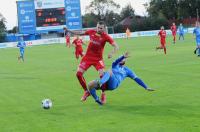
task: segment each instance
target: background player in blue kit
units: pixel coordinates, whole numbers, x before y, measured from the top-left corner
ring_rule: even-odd
[[[125,54],[120,57],[112,63],[112,69],[104,73],[103,77],[99,80],[95,80],[91,81],[88,85],[88,90],[89,88],[90,93],[98,104],[103,105],[103,104],[100,100],[96,93],[96,90],[102,89],[101,85],[106,84],[106,88],[102,90],[112,90],[116,89],[125,78],[128,77],[132,79],[146,90],[149,91],[154,91],[154,90],[148,87],[133,71],[128,68],[129,67],[124,66],[125,62],[125,59],[129,57],[129,55],[127,51]]]
[[[179,41],[181,38],[181,36],[184,41],[184,28],[182,24],[181,22],[178,28],[179,36]]]
[[[19,55],[18,60],[19,62],[22,58],[23,63],[24,61],[24,52],[26,45],[25,40],[24,42],[23,37],[24,36],[20,37],[20,41],[18,42],[17,47],[19,47],[20,53],[20,57]]]
[[[200,56],[200,26],[199,22],[196,22],[196,27],[193,31],[193,33],[196,37],[196,48],[194,52],[194,53],[198,55],[199,58]]]

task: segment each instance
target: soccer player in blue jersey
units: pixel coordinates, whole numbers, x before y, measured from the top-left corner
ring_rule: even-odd
[[[88,90],[89,88],[90,93],[94,99],[99,105],[103,105],[104,103],[101,101],[100,100],[96,93],[96,90],[114,90],[119,87],[120,83],[127,77],[131,78],[132,79],[138,84],[144,88],[145,90],[150,91],[154,91],[154,90],[148,87],[133,71],[128,68],[129,67],[124,66],[126,58],[130,57],[127,51],[125,54],[121,56],[116,60],[112,63],[112,69],[104,73],[103,77],[99,80],[95,80],[91,81],[88,85]],[[104,84],[106,85],[105,89],[102,88],[104,87],[100,87]]]
[[[26,45],[26,44],[23,39],[23,35],[21,38],[20,36],[20,41],[18,42],[17,47],[19,47],[20,53],[20,57],[19,55],[18,60],[19,62],[22,58],[23,63],[24,61],[24,52]]]
[[[196,27],[193,31],[193,33],[196,37],[196,48],[194,52],[194,53],[198,55],[199,58],[200,56],[200,26],[199,22],[196,22]]]
[[[178,28],[179,36],[179,41],[181,38],[181,36],[184,41],[184,28],[182,24],[181,22]]]

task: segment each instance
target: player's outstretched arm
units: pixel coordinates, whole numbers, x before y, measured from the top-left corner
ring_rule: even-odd
[[[154,91],[154,90],[148,87],[143,81],[143,80],[138,77],[137,76],[133,71],[126,67],[127,72],[128,76],[129,77],[135,81],[135,82],[146,90],[149,91]]]
[[[118,58],[112,63],[112,67],[114,67],[120,63],[123,59],[130,57],[129,54],[129,52],[125,52],[124,55],[123,55]]]
[[[154,91],[154,89],[149,88],[143,81],[143,80],[137,77],[133,80],[136,80],[134,81],[138,83],[136,84],[138,84],[144,88],[145,90],[150,91]]]
[[[114,43],[113,46],[114,47],[112,51],[108,54],[108,57],[109,59],[112,58],[113,54],[115,54],[119,49],[119,47],[117,43]]]
[[[86,33],[84,32],[80,32],[72,31],[68,29],[65,29],[72,34],[77,35],[84,35]]]

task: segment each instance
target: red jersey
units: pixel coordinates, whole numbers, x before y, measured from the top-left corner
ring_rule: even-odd
[[[166,31],[164,30],[160,30],[158,34],[160,37],[160,38],[165,39],[166,37]]]
[[[97,61],[102,59],[103,57],[104,45],[105,47],[106,42],[109,42],[112,46],[114,43],[114,41],[107,33],[103,32],[102,34],[98,34],[96,30],[87,30],[85,33],[85,35],[89,35],[90,39],[90,40],[86,53],[84,57],[85,59],[88,58],[86,59],[90,58],[90,60],[97,60]]]
[[[172,33],[176,33],[177,30],[176,25],[172,25],[171,28]]]
[[[81,49],[82,51],[82,45],[83,43],[82,39],[77,39],[77,38],[72,42],[75,46],[76,50],[77,50]]]
[[[160,43],[163,45],[165,45],[166,41],[165,43],[166,39],[165,41],[166,37],[166,31],[164,30],[160,30],[158,34],[160,37]]]

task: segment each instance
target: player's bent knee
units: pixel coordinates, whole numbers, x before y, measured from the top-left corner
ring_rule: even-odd
[[[88,88],[90,89],[94,88],[96,85],[96,81],[94,80],[90,82],[89,81]]]
[[[94,88],[97,89],[99,88],[99,84],[98,84],[97,80],[92,80],[94,81],[89,82],[88,87],[90,89]]]

